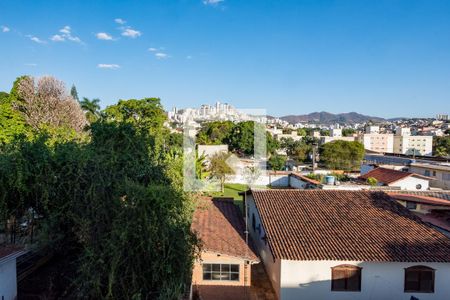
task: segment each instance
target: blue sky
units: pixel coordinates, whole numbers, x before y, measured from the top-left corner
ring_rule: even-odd
[[[444,0],[322,0],[267,0],[164,0],[158,1],[0,0],[0,90],[9,90],[14,79],[23,74],[38,76],[50,74],[66,82],[68,89],[74,82],[81,96],[101,98],[103,106],[115,103],[118,99],[160,97],[165,108],[195,106],[220,100],[241,108],[266,108],[271,115],[301,114],[315,111],[344,112],[354,111],[384,117],[409,116],[433,116],[437,113],[450,113],[450,1]]]

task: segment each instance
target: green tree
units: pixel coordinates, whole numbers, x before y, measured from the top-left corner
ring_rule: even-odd
[[[342,130],[342,135],[346,137],[349,136],[353,136],[353,133],[354,135],[356,131],[354,129],[350,128],[345,128],[343,129]]]
[[[369,185],[373,186],[376,186],[378,184],[378,180],[377,179],[373,177],[369,177],[369,179],[368,177],[366,181]]]
[[[85,97],[82,98],[84,99],[80,101],[80,105],[86,116],[86,117],[90,124],[98,120],[100,116],[100,107],[99,102],[100,104],[100,99],[96,98],[91,100]]]
[[[227,161],[230,157],[233,154],[229,153],[218,153],[210,158],[209,167],[209,171],[212,177],[214,177],[220,180],[222,194],[224,191],[224,186],[225,180],[227,175],[231,175],[234,174],[234,170],[228,165]]]
[[[283,155],[272,155],[269,159],[268,163],[269,163],[270,168],[273,170],[284,170],[285,168],[287,157]]]
[[[297,133],[299,136],[303,136],[303,137],[307,135],[307,131],[303,128],[299,128],[298,130],[297,128]]]
[[[357,142],[350,142],[339,140],[323,144],[320,148],[320,161],[324,163],[327,168],[334,169],[351,170],[358,169],[361,163],[364,156],[364,147],[361,143]]]
[[[449,157],[450,155],[450,138],[449,136],[446,136],[442,137],[435,137],[434,140],[434,152],[436,156],[445,157]]]

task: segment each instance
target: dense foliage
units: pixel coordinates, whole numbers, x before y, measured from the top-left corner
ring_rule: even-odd
[[[12,237],[16,233],[17,223],[26,220],[31,223],[35,223],[38,245],[49,246],[71,266],[67,274],[64,298],[125,299],[178,299],[189,280],[191,266],[198,242],[190,230],[192,204],[189,197],[182,190],[181,168],[182,164],[181,150],[174,145],[179,142],[179,137],[173,137],[163,127],[165,115],[158,99],[151,98],[139,100],[123,100],[105,110],[104,114],[85,131],[86,139],[59,138],[46,130],[36,130],[27,124],[23,111],[9,105],[10,111],[18,121],[0,116],[0,126],[10,132],[0,145],[0,222]],[[55,130],[64,132],[71,129],[64,126],[54,126]],[[8,103],[9,96],[3,95],[1,104]],[[34,213],[32,218],[27,217],[30,211]],[[16,129],[23,128],[23,132]]]
[[[264,126],[264,125],[249,121],[240,122],[236,124],[230,121],[216,121],[212,122],[204,123],[197,136],[196,144],[227,144],[233,152],[242,155],[254,155],[254,132],[255,126]],[[265,128],[262,128],[266,135],[266,150],[269,154],[274,153],[279,146],[279,144],[269,133],[265,132]]]
[[[434,150],[435,148],[434,154],[437,156],[445,157],[449,157],[450,155],[450,136],[445,136],[443,137],[435,137],[434,140]]]
[[[361,163],[364,156],[364,147],[361,143],[357,142],[350,142],[339,140],[335,141],[324,144],[320,147],[320,160],[326,167],[330,169],[353,170],[358,169]]]

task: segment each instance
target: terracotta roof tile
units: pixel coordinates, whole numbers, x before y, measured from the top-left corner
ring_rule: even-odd
[[[376,178],[378,182],[383,183],[387,185],[408,177],[414,175],[414,173],[406,172],[390,169],[379,167],[359,177],[362,179],[366,180],[370,177]]]
[[[275,258],[291,260],[341,260],[372,261],[425,262],[450,262],[450,240],[441,233],[431,228],[386,194],[382,192],[355,191],[319,190],[252,190],[252,194],[266,233],[268,243]]]
[[[250,247],[245,242],[244,230],[245,226],[243,218],[237,206],[230,200],[213,199],[208,198],[199,201],[199,204],[194,214],[193,218],[192,229],[202,241],[203,250],[213,251],[232,256],[239,257],[255,261],[259,261],[257,257]]]

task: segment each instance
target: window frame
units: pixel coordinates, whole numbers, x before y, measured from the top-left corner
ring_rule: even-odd
[[[404,293],[426,293],[430,294],[435,292],[435,269],[422,265],[415,265],[404,269]],[[420,272],[418,274],[418,289],[407,289],[407,279],[408,271]],[[423,276],[423,272],[431,272],[431,290],[425,290],[421,289],[421,277]]]
[[[355,265],[345,264],[341,264],[343,265],[339,265],[332,267],[331,268],[331,291],[334,292],[361,292],[362,280],[362,267],[360,267]],[[351,275],[350,277],[348,271],[356,271],[358,276],[358,285],[357,289],[349,289],[348,286],[348,282],[351,277]],[[334,278],[336,277],[334,273],[336,271],[343,271],[345,272],[344,283],[345,281],[345,286],[343,289],[335,287],[336,284],[335,281],[339,280]]]
[[[226,263],[211,263],[207,262],[209,263],[202,263],[202,280],[204,281],[229,282],[240,282],[240,264]],[[213,273],[218,273],[219,275],[219,279],[213,279]],[[214,271],[214,267],[212,266],[219,266],[219,271]],[[232,271],[232,266],[237,266],[237,271]],[[228,279],[221,279],[223,275],[228,275]],[[210,265],[210,266],[209,270],[205,270],[206,265]],[[209,274],[210,279],[205,278],[205,274]],[[237,275],[237,279],[231,279],[233,275]],[[228,270],[223,270],[223,266],[227,266]]]

